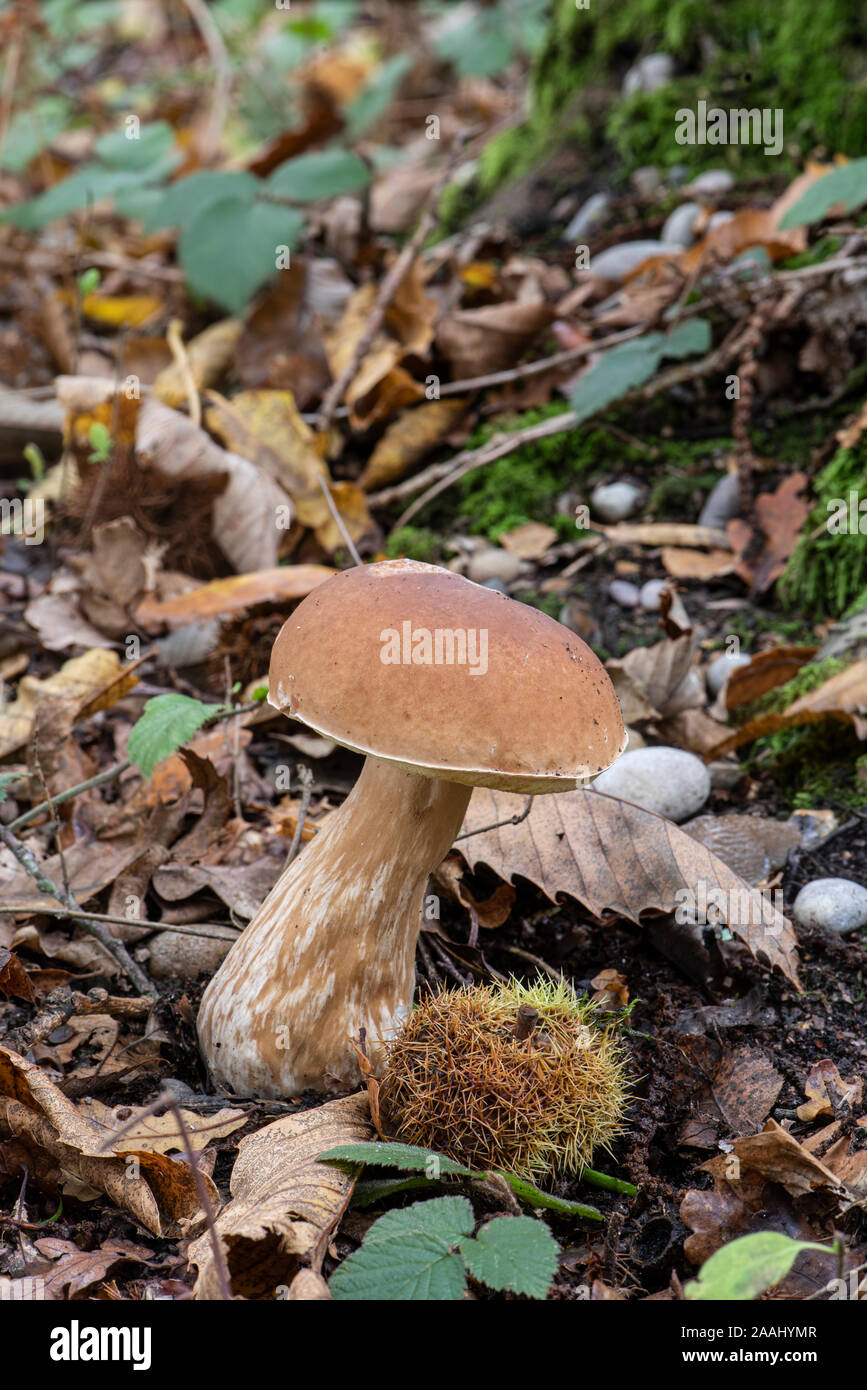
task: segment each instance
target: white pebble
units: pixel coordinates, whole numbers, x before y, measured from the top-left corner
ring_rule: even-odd
[[[714,196],[729,190],[734,186],[734,177],[729,170],[717,169],[719,170],[707,170],[701,174],[687,186],[687,191],[693,194],[700,194],[708,196]]]
[[[867,925],[867,888],[852,880],[834,877],[814,880],[801,889],[793,906],[793,915],[802,926],[823,928],[841,934]]]
[[[669,257],[675,254],[677,249],[658,240],[638,240],[624,242],[610,248],[591,258],[590,269],[595,276],[606,280],[621,281],[645,260],[652,256],[664,256]]]
[[[481,584],[490,579],[498,579],[507,584],[517,578],[523,567],[523,563],[519,557],[500,547],[485,547],[471,556],[467,571],[468,577],[475,582]]]
[[[694,226],[701,212],[700,204],[693,202],[687,202],[674,209],[666,220],[661,233],[661,239],[663,243],[685,248],[690,245],[694,239]]]
[[[710,776],[703,760],[684,750],[666,746],[652,746],[627,751],[592,783],[594,790],[631,802],[675,822],[680,822],[696,814],[706,802],[711,790]]]
[[[605,523],[616,523],[629,517],[636,511],[643,497],[643,489],[632,483],[623,481],[606,484],[596,485],[591,496],[591,505],[594,512]]]
[[[663,52],[657,52],[646,56],[634,64],[627,72],[623,80],[622,91],[623,96],[628,97],[637,93],[652,93],[667,85],[673,77],[675,65],[672,56]]]
[[[564,231],[562,239],[567,243],[580,242],[603,223],[611,201],[610,194],[601,192],[591,196],[578,210]]]
[[[707,687],[711,698],[715,698],[724,687],[733,671],[739,668],[750,664],[751,659],[747,654],[738,655],[723,653],[714,658],[709,664],[706,674]]]
[[[609,586],[609,595],[616,603],[625,608],[634,608],[638,606],[640,601],[640,595],[638,587],[634,584],[628,581],[620,579],[614,579]]]
[[[698,517],[698,524],[724,530],[728,521],[737,516],[740,509],[740,484],[736,474],[726,473],[716,482],[705,502]]]

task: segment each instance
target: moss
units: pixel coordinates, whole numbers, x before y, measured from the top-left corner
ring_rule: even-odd
[[[404,526],[394,531],[388,538],[385,545],[385,555],[391,559],[405,557],[428,563],[436,563],[442,560],[447,544],[439,533],[430,529],[410,526]]]
[[[533,65],[530,114],[524,123],[489,142],[480,161],[478,193],[484,198],[503,182],[526,172],[560,143],[578,143],[597,167],[609,169],[612,147],[626,171],[650,162],[665,167],[682,162],[694,171],[724,162],[740,175],[787,173],[806,153],[860,155],[867,146],[867,36],[858,8],[848,0],[768,0],[758,8],[752,0],[730,0],[723,6],[692,0],[594,0],[591,8],[577,9],[573,0],[556,0],[546,39]],[[681,107],[694,109],[699,98],[713,106],[781,109],[784,113],[784,153],[769,157],[757,146],[678,146],[674,139],[674,112]],[[657,93],[619,97],[623,74],[636,57],[661,50],[673,56],[679,72],[675,80]],[[600,101],[603,84],[612,90]]]
[[[563,595],[542,594],[532,589],[518,591],[514,596],[521,602],[537,609],[553,619],[558,619],[563,606]]]
[[[815,617],[839,617],[861,598],[867,584],[867,510],[860,511],[867,468],[867,440],[862,437],[853,449],[840,449],[813,482],[815,505],[807,519],[801,537],[778,584],[779,596],[787,608],[798,607]],[[855,515],[849,515],[853,500]]]

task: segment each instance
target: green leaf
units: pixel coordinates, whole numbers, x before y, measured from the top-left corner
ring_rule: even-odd
[[[683,320],[666,336],[662,345],[661,357],[681,359],[693,355],[707,352],[711,345],[711,325],[705,320],[697,318]]]
[[[303,216],[300,212],[271,204],[251,202],[243,197],[229,197],[206,207],[187,225],[180,238],[178,250],[179,259],[192,289],[234,313],[242,312],[256,291],[276,274],[276,247],[283,245],[294,246],[303,226]]]
[[[166,227],[176,227],[183,231],[204,209],[228,197],[236,197],[251,201],[262,184],[257,178],[245,171],[223,172],[200,170],[171,184],[162,194],[159,203],[147,218],[146,231],[152,231]]]
[[[780,224],[781,229],[795,228],[822,219],[835,205],[840,204],[843,212],[850,212],[867,202],[867,158],[859,158],[832,170],[809,186],[795,205],[785,215]]]
[[[70,105],[65,97],[52,95],[37,101],[27,110],[18,112],[9,123],[0,151],[0,167],[17,174],[23,173],[34,158],[64,130],[70,118]]]
[[[336,1301],[453,1301],[462,1299],[465,1291],[465,1273],[460,1255],[452,1248],[473,1231],[474,1219],[471,1204],[464,1197],[441,1197],[386,1213],[371,1226],[361,1247],[344,1261],[331,1277],[330,1290]]]
[[[34,229],[110,196],[120,189],[137,181],[138,176],[125,171],[120,171],[97,164],[89,164],[57,183],[36,197],[3,210],[2,219],[23,228]]]
[[[138,766],[143,776],[148,778],[161,760],[174,752],[195,734],[211,716],[225,708],[219,705],[209,705],[181,694],[164,694],[148,700],[143,713],[131,731],[128,742],[129,761]]]
[[[583,375],[571,400],[572,407],[578,414],[578,424],[617,400],[629,390],[641,385],[653,376],[661,356],[662,334],[650,333],[636,340],[621,344],[607,352]]]
[[[383,116],[393,100],[399,84],[412,65],[412,59],[407,54],[399,54],[385,62],[347,108],[347,136],[351,142],[359,139],[373,124]]]
[[[5,801],[7,787],[14,782],[21,780],[21,774],[0,774],[0,802]]]
[[[394,1167],[405,1170],[423,1172],[429,1177],[452,1175],[479,1177],[484,1175],[461,1165],[448,1157],[426,1148],[393,1142],[363,1142],[337,1146],[320,1155],[317,1161],[326,1162],[344,1162],[369,1164],[381,1167]]]
[[[354,152],[338,149],[331,149],[299,156],[280,165],[266,181],[269,191],[303,202],[332,197],[353,191],[370,183],[370,172],[365,163]]]
[[[102,164],[113,168],[130,172],[141,172],[163,163],[172,150],[174,138],[172,128],[164,120],[140,126],[138,135],[134,137],[127,135],[125,128],[106,133],[95,142],[94,153]]]
[[[495,1218],[482,1228],[474,1239],[465,1239],[460,1242],[460,1250],[469,1273],[478,1281],[493,1289],[523,1294],[543,1300],[556,1273],[559,1248],[545,1225],[539,1220],[525,1216]]]
[[[714,1253],[702,1266],[697,1279],[687,1284],[683,1290],[687,1299],[695,1301],[749,1301],[779,1282],[789,1273],[798,1255],[805,1250],[830,1250],[827,1246],[793,1239],[775,1231],[765,1231],[738,1238]]]
[[[436,1184],[427,1178],[418,1176],[405,1178],[383,1178],[358,1180],[352,1192],[352,1206],[364,1208],[406,1191],[433,1188]]]

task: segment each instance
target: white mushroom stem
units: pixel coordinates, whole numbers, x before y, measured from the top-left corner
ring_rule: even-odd
[[[203,997],[198,1022],[201,1049],[215,1079],[237,1095],[288,1096],[309,1088],[325,1091],[354,1085],[360,1074],[352,1040],[365,1028],[368,1053],[375,1067],[382,1061],[382,1044],[410,1008],[414,986],[414,960],[428,876],[447,853],[461,827],[471,793],[471,787],[422,777],[370,756],[353,791],[324,828],[283,874],[208,986]]]

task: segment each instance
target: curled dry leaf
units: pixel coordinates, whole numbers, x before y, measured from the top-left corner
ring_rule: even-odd
[[[449,434],[466,409],[466,400],[457,397],[426,402],[404,413],[388,427],[376,446],[359,480],[359,485],[364,491],[369,492],[398,480],[415,463]]]
[[[113,1133],[123,1131],[122,1135],[113,1142],[113,1151],[119,1153],[146,1150],[157,1153],[183,1152],[184,1140],[179,1128],[177,1115],[171,1110],[158,1116],[151,1113],[149,1107],[132,1108],[123,1105],[110,1108],[95,1098],[88,1097],[79,1102],[78,1109],[88,1122],[103,1135],[104,1140],[110,1139]],[[246,1123],[248,1116],[244,1110],[226,1108],[206,1115],[180,1108],[178,1112],[186,1130],[187,1143],[194,1153],[199,1153],[211,1142],[228,1136]]]
[[[684,889],[693,895],[693,900],[719,904],[723,919],[755,957],[764,957],[798,987],[796,941],[791,923],[721,861],[670,821],[631,804],[589,789],[536,798],[528,817],[518,825],[504,825],[460,841],[455,847],[472,867],[485,862],[507,882],[517,873],[537,885],[554,902],[559,892],[577,899],[597,918],[616,913],[640,925],[643,912],[673,913],[682,902]],[[463,828],[469,830],[508,819],[524,810],[525,799],[515,794],[484,788],[474,789]]]
[[[366,1095],[353,1095],[271,1123],[241,1141],[230,1183],[232,1199],[216,1221],[217,1233],[225,1254],[233,1296],[250,1299],[274,1299],[280,1287],[290,1285],[303,1262],[318,1271],[325,1240],[347,1204],[355,1179],[335,1166],[317,1162],[318,1156],[336,1145],[367,1141],[373,1137]],[[212,1243],[206,1235],[196,1240],[189,1250],[189,1261],[199,1268],[195,1297],[202,1300],[220,1299],[220,1288],[215,1274]]]
[[[104,1133],[87,1120],[38,1067],[5,1047],[0,1047],[0,1135],[14,1136],[28,1149],[33,1149],[42,1163],[47,1153],[55,1162],[60,1190],[103,1194],[155,1236],[186,1235],[205,1217],[198,1206],[195,1176],[187,1165],[141,1147],[123,1152],[112,1147],[103,1151]],[[217,1190],[205,1173],[200,1175],[215,1210],[219,1203]],[[134,1156],[138,1162],[134,1168],[129,1161]]]
[[[64,722],[69,728],[94,713],[108,708],[134,688],[138,681],[134,663],[122,663],[115,651],[96,648],[65,662],[55,674],[43,680],[25,674],[18,683],[16,699],[0,711],[0,757],[5,756],[25,744],[31,737],[38,723],[46,719],[55,727]]]
[[[0,992],[7,998],[18,998],[30,1003],[35,1002],[35,996],[32,984],[25,969],[16,955],[4,946],[0,946]]]
[[[749,883],[757,884],[784,865],[790,851],[800,847],[802,837],[795,825],[770,818],[729,813],[721,815],[701,815],[683,824],[681,828],[728,864],[730,868]]]
[[[861,660],[834,676],[816,690],[799,698],[784,711],[764,713],[748,721],[714,747],[706,756],[716,758],[760,737],[787,729],[829,718],[851,722],[859,739],[867,738],[867,661]]]
[[[271,568],[215,580],[163,601],[149,597],[144,599],[136,611],[135,620],[149,629],[163,625],[173,628],[242,612],[259,604],[287,602],[305,597],[319,584],[336,573],[331,567],[315,565],[298,565]]]
[[[629,724],[648,719],[654,719],[701,706],[704,698],[700,683],[688,679],[693,668],[693,637],[689,631],[676,638],[667,638],[651,647],[635,648],[623,658],[610,660],[605,666],[624,705],[624,718]]]
[[[795,1198],[825,1187],[838,1195],[846,1196],[845,1185],[839,1177],[773,1120],[769,1118],[760,1133],[735,1140],[731,1148],[739,1162],[741,1175],[755,1173],[767,1180],[779,1183]],[[721,1154],[700,1166],[715,1177],[725,1177],[729,1157]]]
[[[125,1262],[146,1262],[154,1258],[152,1249],[125,1240],[109,1239],[94,1251],[84,1251],[71,1241],[48,1236],[35,1240],[34,1244],[40,1255],[52,1262],[49,1268],[39,1275],[43,1295],[50,1299],[75,1300],[96,1284],[102,1281],[115,1266]]]
[[[831,1059],[824,1059],[813,1065],[804,1085],[807,1101],[798,1108],[798,1119],[809,1121],[821,1116],[834,1117],[841,1106],[845,1105],[852,1109],[861,1103],[863,1084],[860,1077],[848,1083],[844,1083],[836,1066]]]
[[[715,1149],[720,1139],[751,1133],[766,1117],[780,1094],[785,1080],[759,1049],[746,1045],[732,1049],[722,1046],[714,1039],[693,1034],[679,1039],[681,1082],[689,1098],[689,1117],[680,1129],[679,1142],[688,1148]]]
[[[538,522],[527,522],[508,532],[501,533],[499,543],[506,550],[522,559],[531,560],[541,560],[551,546],[556,543],[558,536],[554,528]]]
[[[79,903],[86,903],[110,884],[142,853],[141,835],[122,840],[87,842],[82,840],[71,845],[63,854],[63,863],[59,854],[50,857],[40,864],[46,876],[56,884],[64,882],[64,868],[70,890]],[[16,865],[14,870],[0,870],[4,911],[13,913],[38,912],[49,906],[61,906],[53,898],[40,892],[31,875]]]
[[[468,310],[460,310],[445,316],[437,326],[436,335],[437,346],[449,363],[453,378],[459,380],[511,367],[516,363],[537,334],[553,322],[555,311],[543,300],[515,301]]]
[[[735,668],[728,677],[725,687],[725,708],[732,709],[747,704],[790,680],[804,664],[815,656],[818,649],[814,646],[793,646],[781,645],[753,655],[748,665]]]

